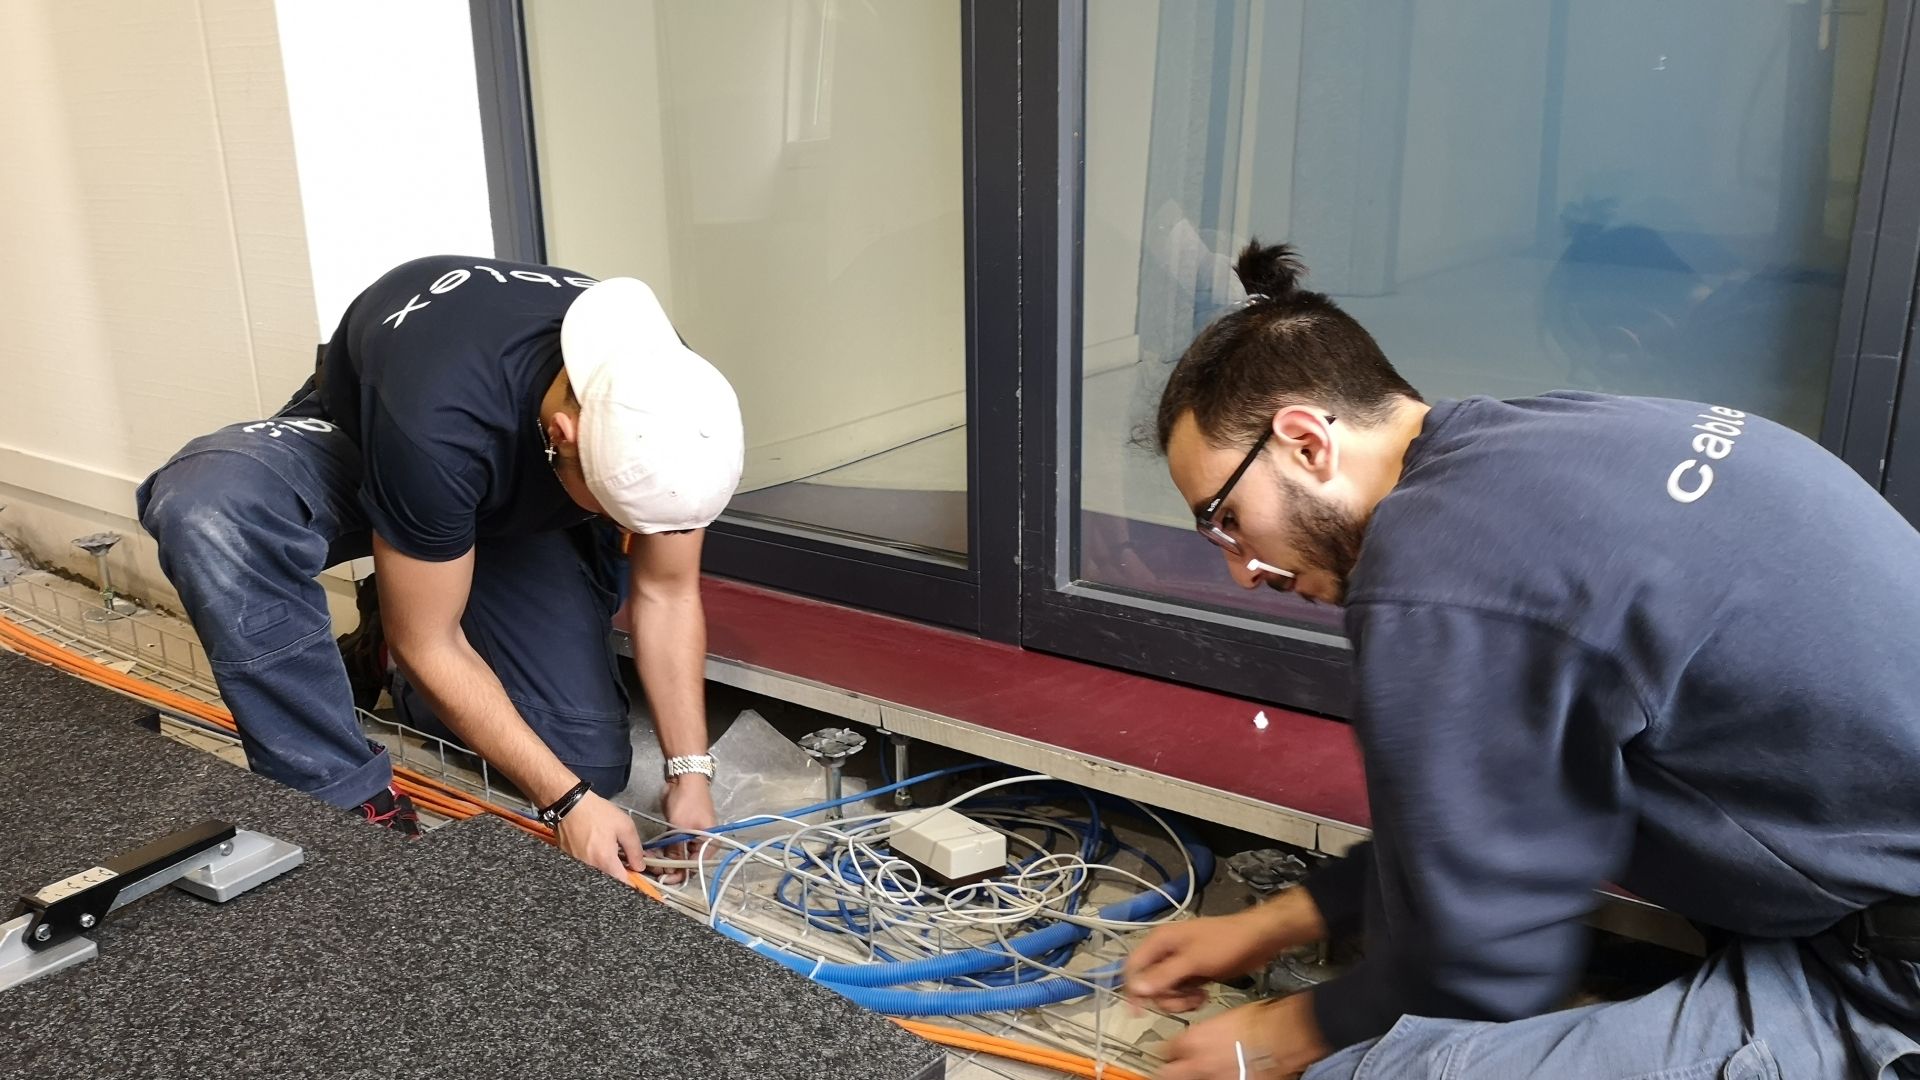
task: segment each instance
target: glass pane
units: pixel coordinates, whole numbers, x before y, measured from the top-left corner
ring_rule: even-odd
[[[542,201],[550,261],[597,276],[631,275],[650,283],[689,344],[728,375],[740,396],[747,434],[746,474],[729,516],[773,519],[926,552],[963,553],[967,546],[961,52],[959,4],[874,4],[851,0],[528,0],[526,18]]]
[[[1147,423],[1171,365],[1197,330],[1239,296],[1228,260],[1250,236],[1296,244],[1310,272],[1309,286],[1331,294],[1372,332],[1405,376],[1429,398],[1525,396],[1559,388],[1701,399],[1755,411],[1815,434],[1824,408],[1883,16],[1882,0],[1139,0],[1088,5],[1080,578],[1201,604],[1329,624],[1338,614],[1271,591],[1244,593],[1228,581],[1220,555],[1199,537],[1157,454],[1128,440]]]

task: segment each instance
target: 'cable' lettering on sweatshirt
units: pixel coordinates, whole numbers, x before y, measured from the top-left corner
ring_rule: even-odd
[[[1702,498],[1711,488],[1715,480],[1715,470],[1710,462],[1728,459],[1735,447],[1735,440],[1744,432],[1747,413],[1721,406],[1711,406],[1708,411],[1697,415],[1698,422],[1689,429],[1697,432],[1690,442],[1691,450],[1709,460],[1691,457],[1679,463],[1669,474],[1666,489],[1671,498],[1682,504],[1690,504]]]

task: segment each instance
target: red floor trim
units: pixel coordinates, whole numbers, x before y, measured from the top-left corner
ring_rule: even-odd
[[[1269,723],[1263,731],[1253,723],[1260,706],[1228,696],[986,641],[962,634],[709,577],[705,589],[710,651],[713,655],[1112,761],[1349,824],[1369,823],[1360,759],[1350,729],[1341,722],[1265,707]]]

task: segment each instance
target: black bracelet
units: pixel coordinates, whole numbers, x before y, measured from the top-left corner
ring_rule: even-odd
[[[556,827],[567,814],[572,811],[591,789],[590,783],[583,780],[577,783],[553,803],[539,811],[539,819],[550,827]]]

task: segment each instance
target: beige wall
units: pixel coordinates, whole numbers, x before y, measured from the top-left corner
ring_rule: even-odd
[[[76,0],[20,0],[0,6],[0,244],[0,290],[7,329],[0,339],[0,531],[31,536],[89,521],[135,536],[131,494],[137,481],[193,435],[277,404],[313,361],[311,287],[272,6],[264,0],[147,0],[140,4]],[[92,567],[59,536],[43,536],[33,545],[42,555]],[[152,569],[150,544],[124,544],[126,563]]]
[[[112,555],[116,582],[131,593],[171,604],[152,543],[132,518],[134,486],[191,437],[272,411],[312,372],[313,350],[353,294],[392,264],[435,251],[492,253],[467,7],[461,0],[413,0],[401,7],[374,0],[261,0],[17,0],[0,6],[0,246],[0,318],[0,532],[37,557],[90,577],[94,562],[70,546],[73,537],[106,528],[126,537]]]

